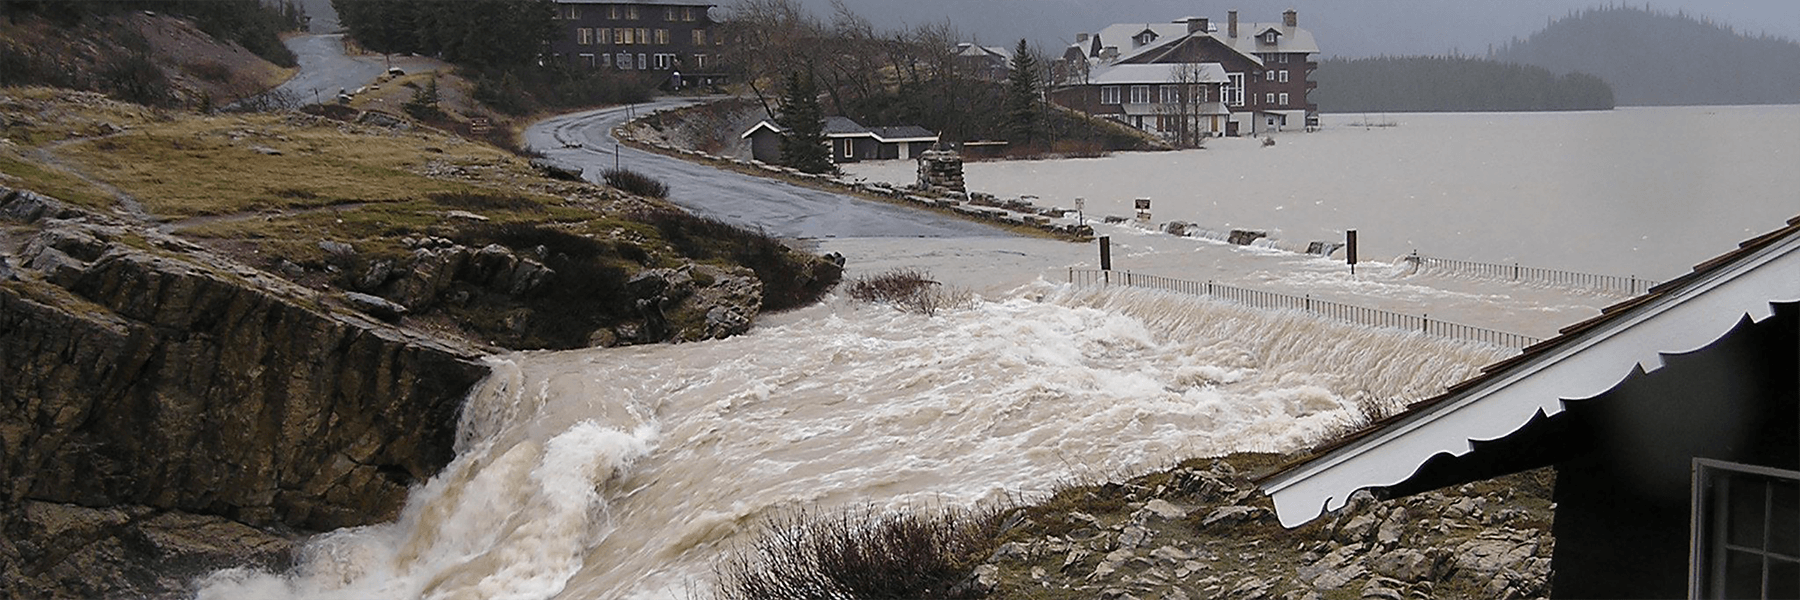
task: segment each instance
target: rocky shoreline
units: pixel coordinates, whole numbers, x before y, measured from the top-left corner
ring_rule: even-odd
[[[486,374],[478,349],[408,331],[322,301],[321,295],[174,237],[139,228],[26,191],[0,189],[0,211],[9,236],[24,242],[0,283],[0,471],[6,481],[0,507],[0,595],[23,597],[168,596],[186,588],[191,578],[213,568],[246,563],[274,567],[285,563],[297,533],[380,522],[397,514],[411,486],[433,475],[452,459],[458,412],[465,392]]]
[[[1189,461],[1180,467],[1128,481],[1073,488],[1044,503],[1008,513],[998,549],[975,570],[969,583],[990,598],[1098,598],[1110,600],[1313,599],[1537,598],[1547,596],[1553,540],[1550,534],[1550,472],[1543,470],[1382,502],[1363,492],[1341,511],[1290,531],[1276,523],[1270,500],[1255,487],[1251,471],[1233,467],[1234,462],[1265,470],[1275,456],[1239,455],[1224,459]]]

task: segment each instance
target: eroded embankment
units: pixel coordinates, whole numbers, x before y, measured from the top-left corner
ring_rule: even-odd
[[[321,302],[317,294],[177,239],[123,225],[32,193],[0,188],[0,209],[10,241],[23,241],[0,274],[0,498],[0,595],[15,597],[160,596],[180,592],[189,577],[230,562],[283,563],[292,546],[283,532],[337,528],[381,521],[396,515],[410,486],[439,471],[452,457],[458,410],[467,389],[487,373],[474,349],[430,339]]]

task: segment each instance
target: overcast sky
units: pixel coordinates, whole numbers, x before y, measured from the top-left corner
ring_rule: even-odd
[[[1013,45],[1021,37],[1054,52],[1072,42],[1076,32],[1093,31],[1114,23],[1170,21],[1183,16],[1204,16],[1223,23],[1228,10],[1237,9],[1242,21],[1279,22],[1281,12],[1291,7],[1299,12],[1300,25],[1314,32],[1325,56],[1359,57],[1386,54],[1442,54],[1454,50],[1476,56],[1515,37],[1525,38],[1552,20],[1585,7],[1626,4],[1643,7],[1643,0],[1365,0],[844,0],[853,10],[884,30],[949,18],[966,36],[987,45]],[[1800,0],[1656,0],[1647,4],[1654,10],[1704,16],[1754,34],[1766,33],[1800,41]],[[829,16],[829,0],[801,0],[822,17]]]

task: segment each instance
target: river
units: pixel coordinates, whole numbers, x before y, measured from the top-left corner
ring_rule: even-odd
[[[413,494],[400,521],[317,536],[292,573],[227,570],[211,577],[201,598],[703,598],[713,561],[751,538],[767,519],[807,511],[959,506],[1042,492],[1065,480],[1130,475],[1188,458],[1243,450],[1292,451],[1318,440],[1369,401],[1395,402],[1429,396],[1511,351],[1144,291],[1074,289],[1061,282],[1067,268],[1093,265],[1093,246],[978,233],[927,238],[825,233],[820,247],[847,255],[853,277],[897,267],[921,268],[978,298],[970,307],[927,316],[835,297],[818,306],[764,317],[743,337],[692,344],[511,354],[492,359],[495,373],[467,401],[456,462]],[[1379,241],[1380,256],[1353,275],[1338,260],[1152,233],[1129,225],[1105,225],[1120,268],[1340,299],[1541,336],[1620,298],[1537,286],[1415,274],[1388,258],[1405,250]],[[1065,189],[1064,168],[1131,198],[1138,186],[1183,184],[1139,177],[1107,162],[1245,160],[1329,145],[1364,162],[1352,181],[1438,180],[1468,191],[1497,183],[1458,181],[1456,173],[1421,174],[1414,160],[1370,160],[1441,136],[1439,152],[1523,162],[1535,136],[1493,123],[1554,123],[1558,129],[1605,128],[1618,114],[1588,113],[1552,116],[1405,116],[1400,127],[1284,135],[1271,150],[1226,139],[1210,150],[1074,161],[972,166],[975,186],[1002,185],[984,171],[1031,168],[1034,193]],[[1640,203],[1624,208],[1571,192],[1543,202],[1558,215],[1606,215],[1595,224],[1540,223],[1564,236],[1597,231],[1596,247],[1621,249],[1634,222],[1659,219],[1692,226],[1656,229],[1705,232],[1707,254],[1726,251],[1744,229],[1769,230],[1800,211],[1785,154],[1771,150],[1757,161],[1714,160],[1706,184],[1768,195],[1696,209],[1663,209],[1693,201],[1693,187],[1642,183],[1629,194]],[[1350,186],[1328,201],[1388,216],[1363,221],[1376,238],[1437,239],[1433,252],[1480,258],[1528,257],[1553,266],[1633,266],[1586,257],[1589,245],[1502,249],[1477,231],[1516,222],[1519,206],[1481,203],[1472,215]],[[1285,235],[1312,236],[1297,191],[1275,186],[1216,223],[1264,223]],[[1469,223],[1461,236],[1425,238],[1393,229],[1412,219],[1428,230],[1433,218]],[[1644,261],[1645,272],[1669,275],[1697,249]],[[1514,176],[1516,184],[1573,191],[1575,185]],[[1643,156],[1635,150],[1618,156],[1592,155],[1588,163],[1628,163]],[[1225,177],[1186,167],[1174,170],[1211,181]],[[1233,205],[1232,195],[1212,194],[1206,204]],[[1704,122],[1719,115],[1698,109],[1682,113]]]

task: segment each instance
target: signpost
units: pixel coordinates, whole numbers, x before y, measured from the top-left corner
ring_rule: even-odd
[[[1084,210],[1085,206],[1085,199],[1077,197],[1074,202],[1078,213],[1078,226],[1085,226]]]
[[[1151,219],[1151,211],[1150,213],[1151,202],[1151,198],[1138,198],[1134,201],[1137,212],[1137,220],[1148,223]]]

